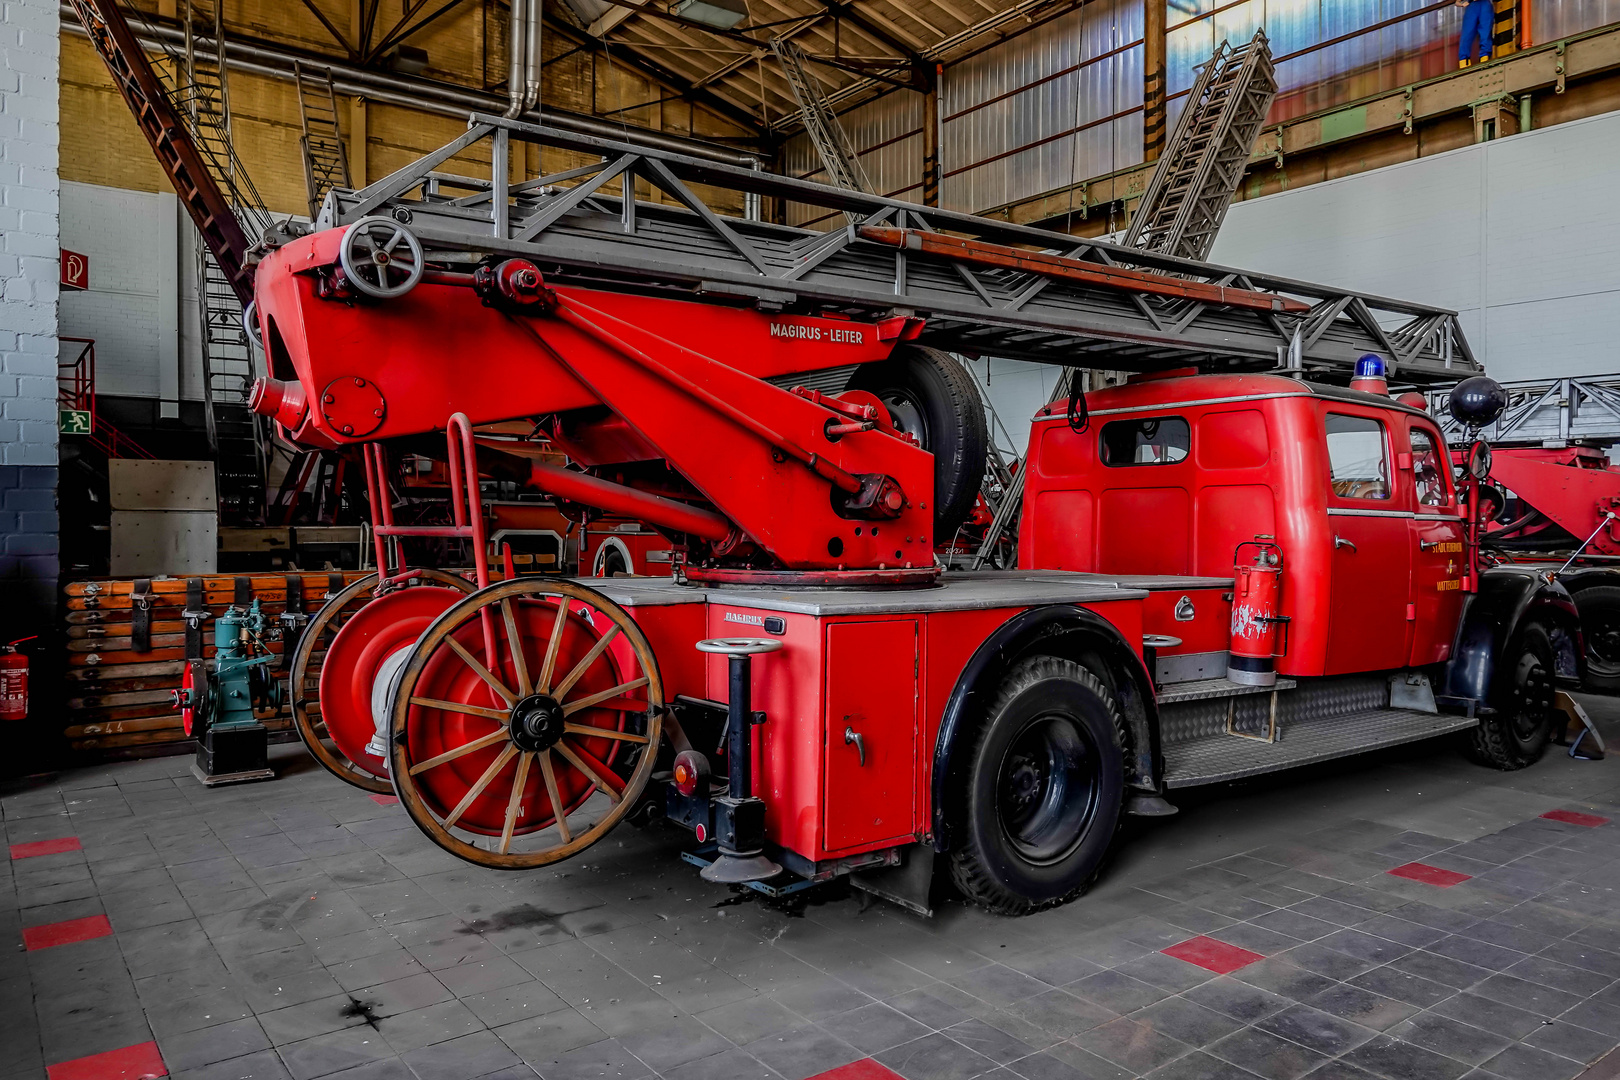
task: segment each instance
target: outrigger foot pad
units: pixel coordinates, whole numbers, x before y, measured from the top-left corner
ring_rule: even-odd
[[[1125,811],[1129,816],[1150,817],[1165,817],[1175,815],[1179,810],[1161,796],[1134,792],[1129,798]]]
[[[766,880],[782,872],[782,867],[760,853],[746,856],[725,854],[719,855],[714,862],[700,870],[700,878],[712,883],[729,884],[742,884]]]

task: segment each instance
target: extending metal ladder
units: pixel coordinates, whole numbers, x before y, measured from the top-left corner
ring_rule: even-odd
[[[1233,49],[1224,41],[1202,68],[1132,219],[1125,242],[1126,246],[1193,259],[1206,259],[1238,187],[1278,88],[1268,41],[1262,29],[1246,44]]]
[[[1259,30],[1248,44],[1233,49],[1223,41],[1209,62],[1201,66],[1187,102],[1132,219],[1124,244],[1129,247],[1196,260],[1206,259],[1238,187],[1278,86],[1265,32]],[[994,519],[968,565],[977,570],[994,559],[1005,537],[1015,536],[1025,479],[1021,469],[1006,486],[999,502],[987,497]],[[1077,373],[1069,367],[1060,374],[1051,399],[1054,403],[1069,399]]]
[[[344,141],[330,70],[310,68],[295,59],[294,66],[302,129],[300,144],[302,149],[310,218],[316,217],[327,192],[335,187],[352,188]]]
[[[821,83],[807,70],[804,51],[795,41],[782,38],[772,38],[770,45],[801,109],[802,122],[822,162],[830,183],[840,188],[871,193],[873,188],[854,147],[826,96]]]

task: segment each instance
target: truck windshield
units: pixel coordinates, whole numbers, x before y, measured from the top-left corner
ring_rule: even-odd
[[[1364,417],[1330,413],[1326,417],[1326,440],[1330,464],[1332,492],[1336,497],[1387,500],[1389,494],[1384,425],[1379,421]]]
[[[1186,419],[1175,416],[1146,419],[1122,420],[1107,423],[1101,428],[1100,441],[1102,462],[1107,466],[1160,465],[1183,461],[1190,451],[1190,429]]]

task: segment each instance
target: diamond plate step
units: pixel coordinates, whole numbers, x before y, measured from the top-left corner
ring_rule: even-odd
[[[1164,747],[1166,787],[1181,788],[1228,781],[1329,760],[1472,728],[1477,721],[1463,716],[1383,708],[1325,717],[1297,720],[1283,724],[1278,743],[1270,744],[1223,734],[1209,735]]]
[[[1279,677],[1274,686],[1259,686],[1234,683],[1223,677],[1168,684],[1157,694],[1157,702],[1161,705],[1190,701],[1242,696],[1293,689],[1298,685],[1295,680]]]

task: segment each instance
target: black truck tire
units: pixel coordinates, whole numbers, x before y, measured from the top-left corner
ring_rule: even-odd
[[[1061,904],[1082,893],[1100,869],[1117,830],[1125,791],[1120,712],[1112,694],[1090,670],[1070,660],[1041,655],[1019,662],[1003,678],[981,726],[969,736],[962,764],[947,787],[952,827],[951,877],[964,898],[993,913],[1017,916]]]
[[[1464,746],[1466,754],[1478,763],[1503,770],[1518,770],[1536,762],[1542,755],[1551,737],[1554,724],[1555,672],[1553,647],[1548,632],[1539,622],[1524,623],[1499,661],[1490,703],[1495,712],[1482,718],[1477,727],[1467,733]]]
[[[984,407],[974,380],[952,356],[937,349],[908,345],[899,347],[889,359],[858,367],[847,388],[874,394],[885,404],[898,431],[913,435],[934,458],[935,481],[932,496],[935,543],[948,542],[971,511],[982,486],[989,439]]]
[[[1574,593],[1573,598],[1580,616],[1587,666],[1586,686],[1590,689],[1608,693],[1620,691],[1620,586],[1594,586]]]

